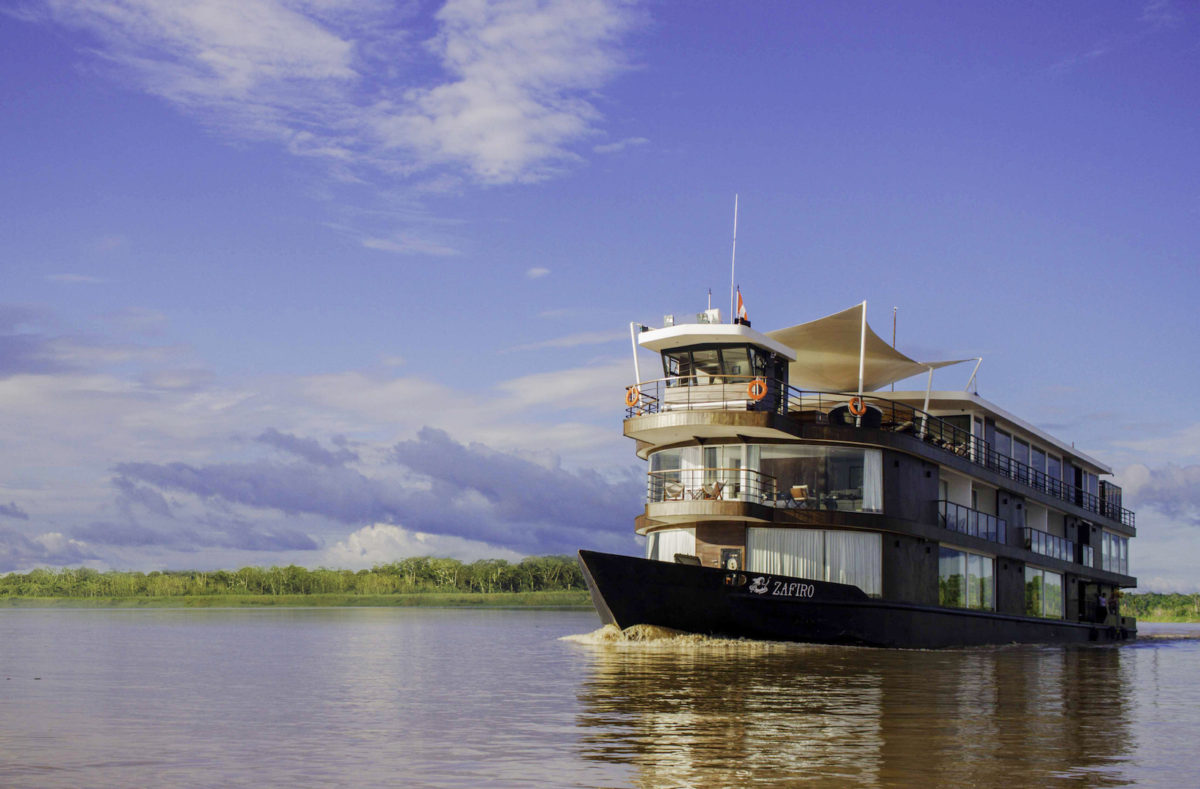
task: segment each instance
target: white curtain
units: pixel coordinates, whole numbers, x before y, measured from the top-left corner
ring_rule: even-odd
[[[691,555],[696,555],[695,529],[671,529],[648,534],[646,558],[659,561],[674,562],[676,553]]]
[[[882,512],[882,453],[878,450],[864,450],[863,486],[863,512]]]
[[[829,531],[825,534],[828,581],[857,586],[868,595],[877,596],[881,595],[881,535],[877,533],[868,533],[844,531]]]
[[[746,535],[747,551],[746,565],[748,572],[758,572],[819,580],[824,580],[824,564],[825,534],[822,530],[749,527]]]

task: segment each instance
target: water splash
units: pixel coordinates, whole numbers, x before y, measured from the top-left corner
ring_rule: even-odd
[[[760,651],[790,649],[802,646],[797,644],[741,639],[722,638],[686,632],[653,625],[639,624],[622,629],[610,623],[590,633],[564,636],[560,640],[591,646],[643,647],[672,649],[679,648],[731,649]]]

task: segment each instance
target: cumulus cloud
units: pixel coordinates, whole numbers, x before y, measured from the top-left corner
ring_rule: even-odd
[[[117,485],[127,498],[163,515],[165,503],[147,495],[146,490],[190,495],[209,505],[235,505],[283,515],[314,515],[348,525],[404,523],[416,532],[477,542],[524,554],[569,551],[581,546],[614,547],[629,542],[631,523],[639,505],[640,483],[631,478],[611,481],[594,472],[575,472],[477,444],[464,445],[451,439],[444,431],[426,428],[414,440],[397,443],[390,458],[408,472],[405,476],[388,478],[386,469],[371,469],[370,473],[322,462],[279,463],[264,461],[194,465],[183,463],[119,463]],[[152,541],[154,532],[142,529],[112,529],[118,539]],[[75,534],[81,538],[99,542],[109,527],[95,523]],[[299,440],[300,451],[312,454],[313,447]],[[263,537],[278,542],[278,532]],[[294,436],[285,445],[296,444]]]
[[[436,14],[430,31],[411,5],[372,0],[198,0],[181,4],[148,0],[28,0],[22,18],[52,22],[87,32],[94,44],[89,54],[121,79],[172,104],[230,137],[271,140],[295,156],[322,159],[335,170],[372,171],[394,177],[423,172],[430,181],[459,176],[490,184],[537,180],[551,175],[578,158],[569,146],[594,133],[600,114],[590,99],[592,92],[624,67],[618,44],[634,19],[628,5],[618,0],[449,0]],[[384,242],[391,251],[412,251],[404,239]]]
[[[423,530],[482,540],[529,552],[563,552],[587,545],[612,546],[630,541],[630,525],[640,503],[641,482],[631,477],[613,482],[592,471],[570,472],[556,465],[547,466],[511,453],[501,452],[477,443],[465,445],[451,439],[446,432],[425,427],[414,440],[398,443],[394,449],[395,460],[429,480],[430,488],[415,495],[405,522]],[[459,516],[447,511],[446,502],[452,502]]]
[[[32,537],[7,529],[0,529],[0,572],[26,571],[39,566],[62,566],[78,564],[96,557],[85,545],[58,532],[48,532]]]
[[[116,346],[100,335],[59,339],[38,332],[55,318],[29,309],[0,308],[0,332],[29,336],[48,362],[0,377],[0,464],[8,469],[0,520],[22,538],[6,542],[11,567],[80,560],[117,567],[196,566],[199,551],[206,561],[318,563],[336,543],[368,556],[364,534],[354,547],[347,536],[370,525],[394,526],[409,535],[401,540],[398,532],[372,533],[379,546],[447,546],[465,558],[471,545],[495,548],[501,556],[564,552],[583,546],[627,551],[632,546],[632,519],[641,507],[642,484],[619,431],[620,395],[628,365],[601,359],[579,368],[516,378],[485,388],[457,388],[423,378],[356,372],[218,380],[211,372],[178,366],[177,352],[133,344]],[[38,541],[43,534],[60,534],[59,542]]]
[[[0,503],[0,516],[23,520],[29,520],[28,513],[23,510],[13,501],[6,505]]]
[[[1200,526],[1200,465],[1179,466],[1172,464],[1154,469],[1138,464],[1123,470],[1120,475],[1124,496],[1137,507],[1150,507],[1172,518],[1181,519],[1194,526]]]
[[[359,459],[356,454],[344,448],[335,451],[327,450],[314,439],[304,438],[282,433],[274,428],[270,428],[255,439],[258,441],[299,457],[315,465],[327,467],[336,467]]]
[[[38,310],[20,305],[0,305],[0,378],[19,374],[59,372],[70,368],[55,347],[57,341],[34,328],[43,316]]]
[[[483,559],[503,559],[517,562],[524,556],[514,551],[477,541],[412,531],[391,524],[373,524],[355,531],[323,552],[321,564],[340,568],[363,569],[415,556],[431,556],[455,558],[467,562]]]

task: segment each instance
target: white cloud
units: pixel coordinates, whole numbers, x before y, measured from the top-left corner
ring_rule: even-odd
[[[459,175],[487,184],[538,180],[554,174],[579,157],[568,147],[594,133],[600,116],[589,95],[623,67],[617,44],[632,22],[629,6],[617,0],[450,0],[436,15],[434,36],[419,42],[414,8],[381,0],[199,0],[177,3],[148,0],[42,0],[46,19],[87,32],[96,44],[91,54],[125,80],[234,137],[273,140],[295,156],[323,158],[334,168],[374,170],[394,179],[422,172],[425,185],[454,183]],[[451,174],[425,172],[435,168],[450,168]]]
[[[356,531],[323,551],[317,564],[339,568],[364,569],[414,556],[430,556],[455,558],[465,562],[491,558],[519,561],[523,556],[517,552],[478,541],[457,537],[425,533],[387,524],[372,524]]]
[[[550,274],[550,270],[542,267],[532,267],[525,272],[525,276],[530,279],[536,279],[544,277]]]
[[[603,154],[619,152],[627,148],[644,145],[649,143],[648,138],[638,137],[631,137],[610,143],[597,145],[592,148],[594,152]]]
[[[95,276],[70,273],[57,273],[45,276],[48,281],[64,284],[100,284],[107,281]]]
[[[375,131],[385,146],[413,151],[425,162],[461,161],[477,181],[490,183],[539,180],[554,174],[578,157],[565,146],[589,134],[600,113],[581,96],[599,86],[622,66],[612,45],[630,23],[620,4],[599,0],[496,0],[449,0],[437,15],[441,31],[430,45],[453,80],[431,87],[410,90],[401,104],[393,101],[378,103]]]
[[[411,234],[399,234],[392,238],[364,238],[361,242],[364,247],[371,249],[405,255],[427,255],[439,257],[454,256],[460,254],[459,250],[445,244],[427,239],[423,239]]]
[[[510,352],[536,350],[551,348],[571,348],[583,346],[605,344],[623,339],[627,339],[628,335],[620,332],[595,331],[597,332],[584,332],[537,342],[512,347],[506,350]]]

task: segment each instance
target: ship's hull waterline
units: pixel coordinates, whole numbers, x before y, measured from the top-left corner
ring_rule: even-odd
[[[855,586],[760,573],[740,572],[581,550],[579,560],[595,606],[603,622],[623,628],[641,624],[722,637],[895,648],[935,648],[1022,643],[1079,643],[1120,641],[1136,637],[1136,630],[1055,619],[1045,619],[890,602],[870,598]]]

